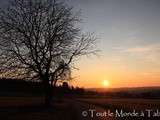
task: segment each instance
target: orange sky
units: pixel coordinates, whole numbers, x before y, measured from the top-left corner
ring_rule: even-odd
[[[105,87],[110,87],[114,88],[119,87],[130,87],[153,86],[160,86],[160,0],[65,0],[69,5],[73,6],[73,9],[77,11],[81,10],[82,15],[80,16],[83,20],[79,26],[81,27],[84,32],[91,32],[95,33],[98,38],[97,48],[101,50],[100,57],[94,56],[88,57],[84,57],[75,63],[75,67],[79,68],[79,70],[74,70],[72,76],[76,78],[71,82],[72,85],[77,86],[89,88],[95,88],[104,87],[103,82],[105,80],[109,81],[110,85]],[[6,0],[1,0],[1,6]]]
[[[160,74],[156,72],[154,72],[154,68],[152,71],[150,68],[149,72],[146,68],[142,68],[138,63],[136,68],[136,65],[135,68],[127,66],[127,64],[123,63],[115,63],[108,60],[102,60],[105,58],[101,57],[95,57],[97,56],[89,58],[84,58],[77,64],[77,68],[79,65],[79,70],[75,70],[73,73],[73,77],[75,77],[75,80],[72,80],[71,83],[72,85],[77,86],[88,88],[96,88],[107,87],[105,88],[111,87],[109,88],[128,87],[134,87],[153,86],[159,86],[160,84]],[[104,80],[110,81],[108,86],[104,86],[103,83]]]
[[[81,9],[82,15],[83,20],[82,27],[84,31],[94,32],[100,39],[98,41],[98,49],[101,49],[100,57],[83,58],[78,62],[76,66],[81,70],[77,71],[74,71],[73,76],[77,77],[75,81],[71,83],[77,86],[88,87],[103,87],[103,80],[107,80],[111,83],[109,87],[129,87],[152,86],[160,86],[160,23],[160,13],[159,15],[160,7],[160,0],[100,0],[69,0],[73,6],[77,9]]]

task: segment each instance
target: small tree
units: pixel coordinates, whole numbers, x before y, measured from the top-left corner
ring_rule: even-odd
[[[93,35],[89,34],[82,34],[81,29],[79,28],[77,23],[80,23],[79,15],[73,12],[73,9],[69,7],[65,4],[59,2],[55,0],[12,0],[9,5],[8,8],[0,10],[0,75],[6,77],[26,79],[34,80],[42,82],[44,86],[44,90],[46,94],[45,101],[46,105],[50,105],[51,91],[51,87],[55,86],[58,80],[70,79],[72,67],[74,60],[83,55],[86,55],[95,52],[95,39]]]

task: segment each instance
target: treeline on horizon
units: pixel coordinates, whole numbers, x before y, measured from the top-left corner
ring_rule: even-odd
[[[82,88],[77,87],[69,86],[67,82],[63,82],[62,85],[60,85],[54,88],[54,96],[63,97],[61,96],[68,97],[76,96],[87,97],[98,97],[117,98],[136,98],[155,99],[160,99],[160,87],[159,89],[155,89],[149,88],[145,90],[142,90],[137,88],[134,92],[132,91],[127,90],[127,89],[123,91],[109,91],[101,92],[89,90]],[[44,95],[43,85],[41,82],[27,81],[20,79],[16,79],[0,78],[0,96],[39,96]]]
[[[0,78],[0,96],[20,96],[18,95],[23,96],[31,96],[29,95],[38,96],[43,95],[45,94],[43,88],[43,84],[40,82],[28,81],[20,79],[4,78]],[[63,82],[62,85],[60,85],[54,88],[54,95],[56,96],[65,95],[63,96],[76,95],[80,95],[84,94],[84,89],[82,88],[77,87],[69,86],[67,82]]]

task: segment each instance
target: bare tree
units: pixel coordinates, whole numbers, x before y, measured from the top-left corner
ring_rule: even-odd
[[[72,67],[74,62],[78,57],[92,53],[96,52],[95,48],[95,44],[96,38],[91,34],[83,34],[77,23],[80,23],[79,15],[73,11],[73,9],[69,7],[64,3],[59,2],[55,0],[12,0],[7,9],[0,9],[0,75],[6,77],[16,78],[27,79],[35,80],[43,82],[46,95],[45,100],[45,104],[49,105],[51,94],[50,96],[51,87],[56,85],[56,82],[59,80],[70,79]]]

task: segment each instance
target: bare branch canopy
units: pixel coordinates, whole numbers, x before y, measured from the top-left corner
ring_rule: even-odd
[[[90,34],[82,34],[82,32],[78,25],[80,21],[79,14],[73,11],[73,9],[66,4],[55,0],[12,0],[7,8],[0,10],[0,76],[3,77],[19,78],[26,79],[45,81],[49,81],[54,84],[60,79],[70,79],[71,69],[72,63],[79,57],[85,55],[96,52],[95,47],[95,39],[94,35]]]

